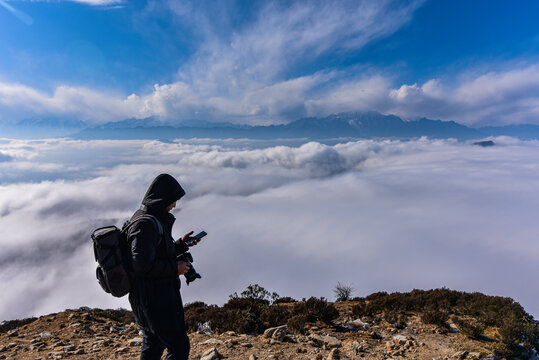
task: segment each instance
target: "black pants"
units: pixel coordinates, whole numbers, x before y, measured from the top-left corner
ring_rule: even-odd
[[[143,329],[144,336],[140,358],[142,360],[160,360],[165,348],[167,349],[167,353],[166,360],[186,360],[188,359],[190,347],[189,340],[186,334],[176,334],[167,332],[156,334]]]
[[[160,307],[155,304],[148,305],[136,304],[131,304],[136,321],[143,333],[143,341],[140,360],[160,360],[165,348],[167,349],[166,360],[188,360],[190,349],[189,339],[186,333],[185,323],[181,298],[178,293],[176,302],[173,307],[167,306]]]

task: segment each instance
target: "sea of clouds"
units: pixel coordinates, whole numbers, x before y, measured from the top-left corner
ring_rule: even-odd
[[[412,141],[364,140],[329,145],[313,142],[292,146],[246,141],[191,140],[166,143],[155,141],[130,141],[20,140],[0,139],[0,321],[49,313],[82,306],[106,308],[130,307],[126,298],[117,299],[103,292],[95,280],[95,264],[89,236],[94,228],[109,224],[121,225],[137,209],[148,185],[157,174],[165,172],[177,177],[187,193],[174,211],[177,221],[173,231],[176,238],[190,230],[205,230],[209,234],[192,252],[202,279],[181,288],[184,302],[200,301],[223,304],[231,293],[242,291],[247,285],[257,283],[284,296],[298,297],[323,296],[332,300],[336,282],[353,286],[355,296],[364,296],[376,291],[405,291],[443,287],[513,297],[529,312],[539,316],[539,291],[536,277],[539,272],[538,214],[539,210],[539,142],[497,137],[495,147],[485,148],[451,140],[422,139]]]

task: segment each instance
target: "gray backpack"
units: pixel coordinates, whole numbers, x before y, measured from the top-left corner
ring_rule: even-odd
[[[108,226],[99,228],[94,231],[91,236],[93,243],[94,253],[95,259],[98,264],[96,271],[96,276],[99,283],[104,291],[116,297],[121,297],[130,292],[133,275],[130,265],[131,261],[131,253],[129,244],[127,240],[127,230],[138,221],[146,219],[151,221],[158,230],[159,234],[159,242],[163,237],[164,232],[160,221],[152,215],[145,214],[137,217],[130,222],[126,222],[121,230],[114,226]]]

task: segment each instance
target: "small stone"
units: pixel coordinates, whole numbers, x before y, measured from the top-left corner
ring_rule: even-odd
[[[81,348],[77,350],[72,354],[77,355],[81,355],[85,354],[85,350],[82,348]]]
[[[466,359],[470,359],[475,360],[481,359],[481,353],[479,352],[471,352],[467,355]]]
[[[276,327],[271,336],[272,340],[281,341],[283,341],[288,331],[288,328],[285,324],[284,326]]]
[[[48,339],[52,337],[52,334],[49,332],[41,332],[39,336],[43,339]]]
[[[281,333],[284,331],[284,333],[283,338],[284,336],[288,332],[288,328],[286,325],[282,325],[282,326],[275,327],[266,329],[264,332],[264,336],[267,338],[272,338],[274,333],[278,330],[280,334]]]
[[[241,343],[241,345],[242,347],[251,348],[253,347],[252,343]]]
[[[392,338],[395,343],[400,345],[404,345],[408,339],[406,336],[402,335],[396,335]]]
[[[251,354],[249,357],[249,360],[258,360],[258,358],[255,354]]]
[[[118,354],[120,353],[124,353],[128,351],[128,348],[126,347],[121,347],[119,348],[114,352]]]
[[[139,337],[137,337],[130,340],[129,341],[129,346],[141,346],[142,344],[143,339]]]
[[[268,357],[268,360],[279,360],[277,356],[272,354],[273,355],[269,355]]]
[[[468,351],[461,350],[463,351],[459,351],[453,354],[452,357],[458,359],[465,359],[468,354]]]
[[[14,329],[9,331],[8,330],[7,335],[9,337],[17,337],[19,334],[18,329]]]
[[[63,351],[66,352],[70,352],[76,350],[76,346],[72,345],[67,345],[63,347]]]
[[[217,350],[216,348],[210,348],[203,353],[200,359],[201,360],[216,360],[221,358],[221,356]]]
[[[326,335],[327,336],[323,336],[316,334],[312,334],[308,336],[309,340],[316,344],[320,347],[325,345],[326,346],[330,348],[333,348],[342,346],[342,345],[341,341],[336,338],[335,337]]]
[[[333,349],[332,349],[329,354],[327,359],[330,360],[340,360],[340,353],[339,349],[335,349],[337,348]]]
[[[221,340],[213,338],[211,338],[199,344],[202,345],[221,345],[225,343]]]
[[[18,344],[14,342],[11,343],[10,342],[7,346],[7,349],[11,349],[16,348]]]

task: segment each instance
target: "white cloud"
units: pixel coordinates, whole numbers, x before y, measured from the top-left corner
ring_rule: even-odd
[[[509,68],[505,70],[476,75],[472,78],[464,73],[458,77],[461,81],[454,84],[443,84],[441,80],[435,79],[430,80],[421,86],[404,84],[400,88],[391,90],[388,96],[395,102],[389,104],[386,111],[390,111],[408,117],[418,117],[422,116],[456,121],[468,125],[494,124],[539,123],[539,68],[537,64],[520,68]]]
[[[498,137],[495,148],[486,148],[450,141],[422,139],[410,142],[365,140],[330,146],[311,142],[299,147],[275,146],[259,148],[245,147],[233,142],[226,145],[168,143],[140,141],[82,141],[62,140],[1,142],[0,152],[13,157],[8,163],[16,168],[10,176],[0,171],[0,275],[4,289],[0,295],[0,319],[23,317],[80,306],[115,307],[128,305],[125,299],[117,300],[102,292],[94,278],[94,263],[89,242],[90,231],[102,224],[121,224],[138,206],[147,186],[156,174],[167,171],[177,177],[187,191],[187,197],[180,201],[174,235],[178,236],[189,230],[206,230],[210,235],[194,250],[195,266],[204,278],[181,290],[186,301],[224,302],[230,293],[241,290],[250,283],[259,283],[273,291],[299,298],[313,295],[330,297],[336,281],[353,284],[361,296],[378,290],[396,291],[447,286],[451,288],[513,297],[529,311],[537,315],[537,290],[533,287],[539,253],[536,238],[539,228],[535,219],[539,202],[539,183],[536,176],[538,143]],[[55,168],[41,170],[40,164],[54,164]],[[20,163],[34,165],[36,169],[21,168]]]
[[[395,82],[396,77],[373,68],[357,66],[338,70],[321,68],[315,64],[324,56],[336,57],[359,51],[365,44],[393,33],[409,22],[415,10],[421,5],[422,1],[398,2],[389,1],[325,1],[263,4],[257,7],[237,25],[232,3],[207,4],[202,2],[150,1],[146,11],[171,13],[184,26],[195,25],[200,45],[190,58],[179,68],[173,82],[154,85],[148,92],[128,95],[109,93],[77,86],[60,85],[49,94],[21,84],[0,83],[0,120],[6,121],[42,115],[67,116],[81,119],[94,124],[134,117],[141,118],[156,116],[164,121],[194,119],[262,124],[286,122],[305,116],[320,116],[338,112],[373,110],[397,115],[408,119],[422,117],[456,121],[468,125],[524,123],[539,123],[539,65],[508,64],[501,71],[466,69],[449,80],[441,76],[423,83],[401,84]],[[216,20],[214,13],[223,14]]]
[[[176,81],[166,84],[156,84],[151,93],[123,96],[67,85],[57,86],[52,96],[18,84],[0,84],[0,104],[12,111],[4,112],[4,120],[38,114],[68,114],[95,123],[131,117],[141,118],[156,115],[164,118],[185,119],[197,118],[219,120],[226,119],[247,122],[273,122],[293,119],[307,114],[306,104],[315,88],[324,84],[333,77],[330,71],[312,71],[304,75],[289,77],[290,69],[314,62],[322,55],[335,52],[344,54],[350,51],[357,51],[372,40],[389,35],[409,21],[414,11],[423,1],[398,2],[394,1],[344,1],[328,1],[281,3],[269,3],[256,10],[246,23],[232,30],[227,22],[234,12],[230,4],[203,4],[199,2],[149,2],[148,11],[159,9],[174,13],[183,24],[195,23],[201,36],[199,48],[179,70]],[[87,0],[88,4],[101,5],[109,0]],[[223,19],[215,19],[215,10],[223,15]]]

